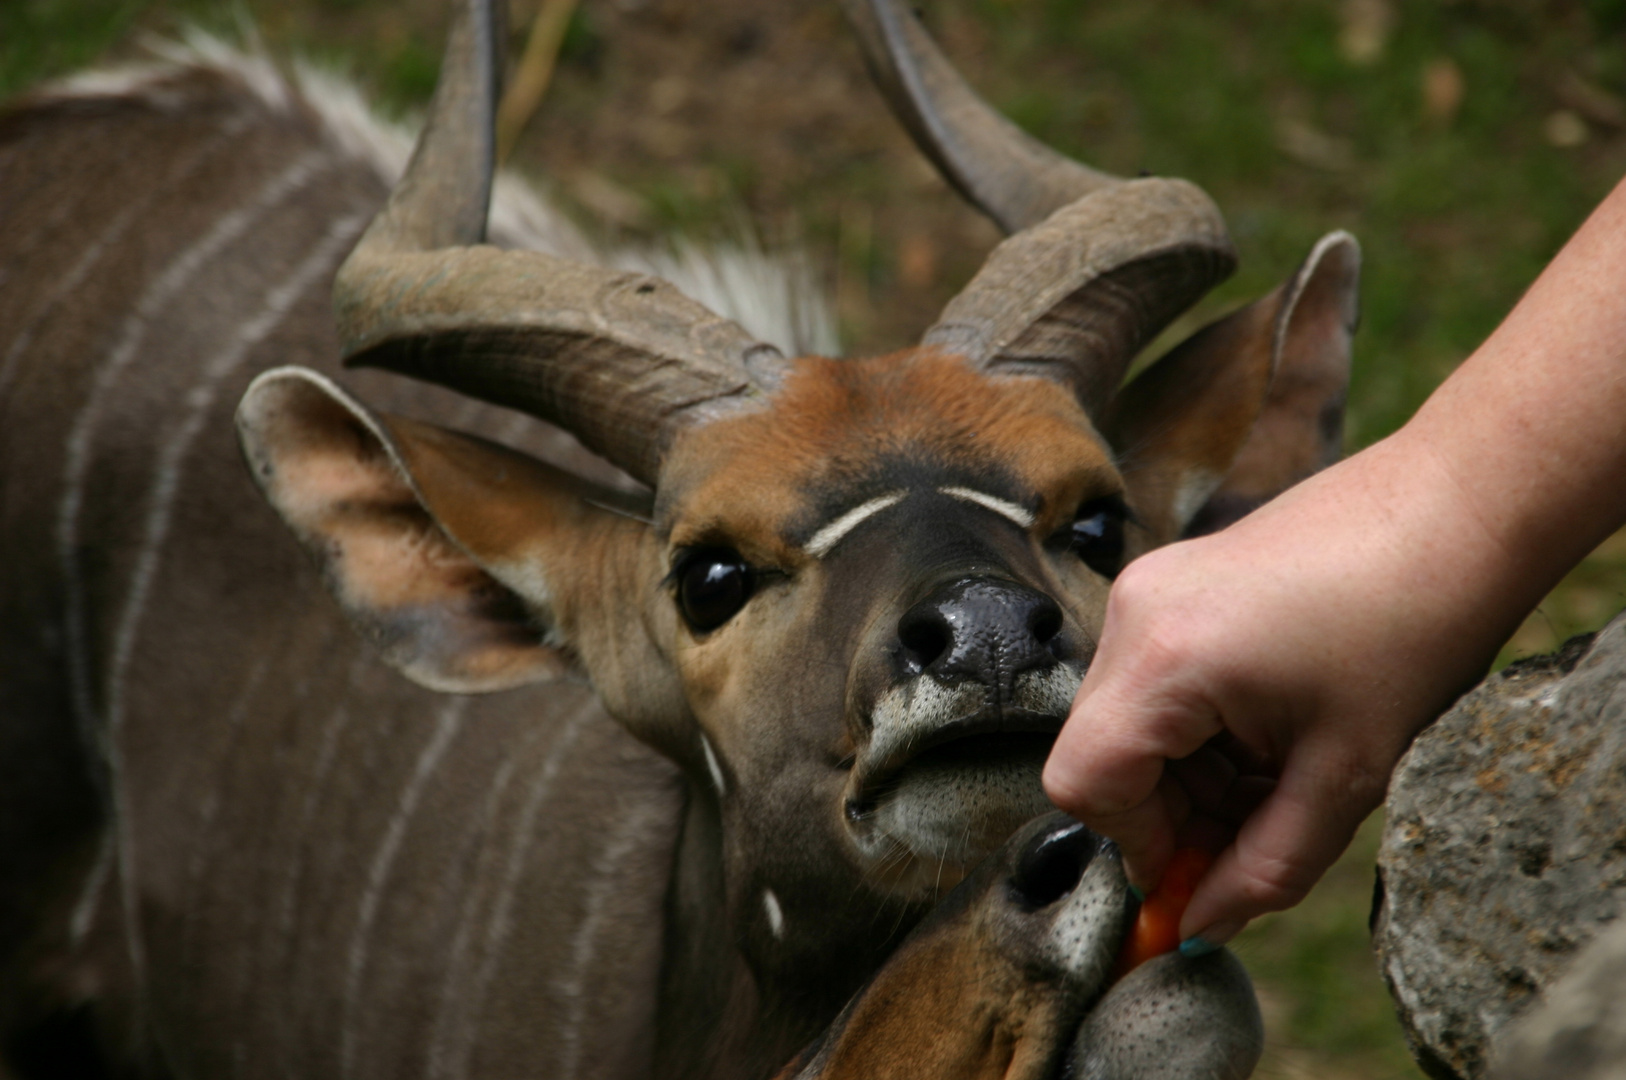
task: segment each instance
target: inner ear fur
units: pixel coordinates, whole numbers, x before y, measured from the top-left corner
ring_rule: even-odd
[[[1102,427],[1119,454],[1134,510],[1154,545],[1221,528],[1339,457],[1342,441],[1343,409],[1349,374],[1351,340],[1357,321],[1360,249],[1353,237],[1339,230],[1321,239],[1295,273],[1272,293],[1202,328],[1146,370],[1117,396]]]
[[[587,501],[595,494],[611,506],[618,495],[588,490],[586,483],[507,448],[419,422],[372,413],[326,378],[302,368],[282,368],[263,374],[249,388],[238,411],[239,440],[253,476],[268,500],[315,558],[347,614],[388,661],[415,681],[432,689],[465,693],[501,690],[566,674],[575,665],[563,629],[569,625],[568,604],[550,584],[549,563],[625,521]]]

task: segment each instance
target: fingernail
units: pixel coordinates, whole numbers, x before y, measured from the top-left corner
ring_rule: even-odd
[[[1146,895],[1144,891],[1132,882],[1128,882],[1127,888],[1132,897],[1138,902],[1143,902]]]
[[[1220,944],[1212,942],[1199,935],[1191,937],[1180,943],[1178,950],[1181,955],[1189,959],[1194,959],[1209,955],[1224,947]]]
[[[1180,953],[1188,958],[1196,958],[1208,955],[1220,949],[1239,933],[1244,924],[1236,921],[1223,921],[1209,926],[1199,935],[1195,935],[1182,942],[1179,947]]]

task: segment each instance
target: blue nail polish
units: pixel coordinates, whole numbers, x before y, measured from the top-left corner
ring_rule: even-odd
[[[1146,899],[1144,891],[1132,883],[1128,883],[1127,886],[1129,892],[1137,902],[1142,902]]]
[[[1179,944],[1179,951],[1181,955],[1189,959],[1196,959],[1214,953],[1222,947],[1199,936],[1192,936]]]

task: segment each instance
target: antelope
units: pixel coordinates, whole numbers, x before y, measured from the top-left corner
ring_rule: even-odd
[[[1247,973],[1229,952],[1192,961],[1174,952],[1142,965],[1115,982],[1110,978],[1112,955],[1122,937],[1122,923],[1112,917],[1122,904],[1124,882],[1112,848],[1058,812],[1029,822],[938,904],[826,1031],[789,1064],[777,1080],[903,1080],[916,1077],[1129,1080],[1247,1077],[1258,1059],[1263,1033]]]
[[[1,578],[0,1023],[20,1076],[81,1067],[134,1075],[745,1077],[1245,1075],[1258,1051],[1252,991],[1231,957],[1164,958],[1108,989],[1110,961],[1134,908],[1113,849],[1048,812],[1038,772],[1094,648],[1112,575],[1141,551],[1237,517],[1337,454],[1360,259],[1350,236],[1329,234],[1277,291],[1206,326],[1120,387],[1140,349],[1232,269],[1235,257],[1217,208],[1190,182],[1112,177],[1057,154],[1006,122],[965,84],[900,0],[849,0],[848,10],[883,94],[947,179],[1010,234],[915,348],[871,359],[788,354],[651,275],[486,243],[499,38],[487,0],[459,0],[441,80],[412,160],[393,189],[307,100],[247,75],[204,69],[18,103],[0,122],[0,509],[13,565]]]

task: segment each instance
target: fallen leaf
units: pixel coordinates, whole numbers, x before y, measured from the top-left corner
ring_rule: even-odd
[[[936,281],[939,258],[937,247],[930,234],[919,232],[905,237],[900,246],[898,258],[899,276],[902,283],[910,288],[926,288]]]
[[[1548,142],[1556,148],[1575,148],[1586,142],[1589,132],[1585,121],[1573,111],[1561,109],[1550,114],[1546,119],[1543,126],[1543,132]]]
[[[1349,140],[1329,134],[1300,119],[1282,117],[1276,125],[1276,143],[1279,150],[1292,160],[1311,167],[1327,171],[1344,171],[1355,164],[1354,148]]]
[[[1462,104],[1465,94],[1465,83],[1460,67],[1451,58],[1440,58],[1430,62],[1424,69],[1422,83],[1423,112],[1428,119],[1443,126],[1449,126],[1454,120]]]
[[[690,89],[685,79],[676,75],[667,75],[654,81],[649,88],[649,101],[651,107],[657,115],[669,115],[682,107],[688,101]]]
[[[570,178],[568,187],[575,199],[591,212],[611,224],[626,228],[639,228],[649,225],[649,208],[643,199],[633,192],[598,172],[583,169]]]
[[[1388,0],[1344,0],[1340,12],[1341,26],[1338,41],[1339,51],[1346,61],[1356,66],[1370,66],[1382,58],[1395,24],[1395,11]]]

